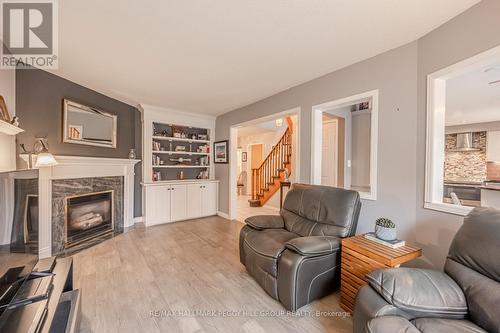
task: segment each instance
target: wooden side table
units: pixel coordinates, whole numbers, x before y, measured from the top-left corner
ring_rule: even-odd
[[[419,257],[422,255],[422,249],[407,245],[396,249],[391,248],[365,238],[364,235],[353,236],[342,240],[341,275],[341,296],[340,305],[344,310],[353,313],[355,298],[359,289],[367,282],[365,276],[368,273],[381,268],[399,267],[399,265]]]

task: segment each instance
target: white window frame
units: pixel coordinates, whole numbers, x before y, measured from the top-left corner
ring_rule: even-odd
[[[322,135],[323,113],[346,106],[354,104],[357,102],[371,98],[372,103],[371,116],[370,156],[370,192],[360,192],[360,198],[367,200],[377,200],[377,172],[378,132],[379,91],[379,90],[378,89],[336,100],[313,106],[312,108],[311,147],[311,184],[321,185],[321,170],[322,160],[321,156],[322,144]],[[346,139],[346,146],[351,144]]]
[[[454,77],[482,68],[500,57],[500,46],[499,46],[435,72],[428,75],[427,80],[427,103],[426,144],[426,163],[425,186],[425,195],[424,208],[453,214],[463,216],[467,215],[474,207],[460,206],[443,202],[444,170],[445,148],[445,122],[446,100],[446,81]]]

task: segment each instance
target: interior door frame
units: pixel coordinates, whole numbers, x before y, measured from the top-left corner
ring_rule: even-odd
[[[229,155],[229,179],[228,183],[229,191],[229,208],[228,219],[232,220],[236,220],[237,216],[237,159],[236,155],[238,134],[237,135],[238,128],[257,124],[263,122],[283,117],[297,115],[296,147],[295,166],[294,174],[297,181],[301,181],[300,174],[300,169],[301,165],[300,161],[301,143],[301,129],[302,119],[301,121],[302,114],[300,106],[266,116],[257,118],[230,126]]]
[[[332,186],[338,187],[339,170],[338,166],[339,156],[338,151],[338,147],[337,148],[333,150],[334,160],[334,164],[336,164],[336,171],[333,178],[334,178],[334,185]],[[331,119],[324,121],[323,119],[322,124],[323,127],[326,124],[334,123],[336,128],[336,138],[335,142],[336,142],[338,146],[339,138],[339,120],[337,119]]]
[[[377,200],[377,174],[378,132],[379,89],[374,90],[331,101],[313,106],[311,114],[311,184],[321,185],[321,181],[322,151],[322,127],[323,113],[328,113],[335,114],[334,110],[371,98],[372,102],[371,117],[370,152],[370,192],[360,192],[360,198],[368,200]],[[350,130],[351,125],[347,123],[347,118],[346,121],[345,129],[346,135],[346,157],[350,151]],[[350,189],[350,167],[348,167],[347,157],[345,161],[346,166],[344,172],[346,181],[343,186]]]

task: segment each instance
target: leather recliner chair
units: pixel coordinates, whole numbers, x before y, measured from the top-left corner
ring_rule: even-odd
[[[463,224],[455,236],[450,248],[443,272],[434,270],[410,268],[398,268],[377,270],[367,275],[368,284],[360,289],[356,298],[354,314],[354,333],[406,332],[411,333],[445,332],[464,333],[500,332],[500,211],[489,208],[475,208],[464,220]]]
[[[254,216],[246,219],[247,225],[241,229],[239,242],[240,260],[250,274],[270,296],[279,301],[290,311],[294,311],[314,300],[330,293],[340,284],[340,251],[341,239],[355,234],[361,206],[359,192],[324,186],[294,184],[286,196],[280,215],[266,215]]]

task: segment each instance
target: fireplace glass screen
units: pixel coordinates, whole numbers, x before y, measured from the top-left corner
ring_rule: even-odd
[[[95,193],[66,198],[66,246],[70,246],[75,243],[113,231],[113,191]]]

